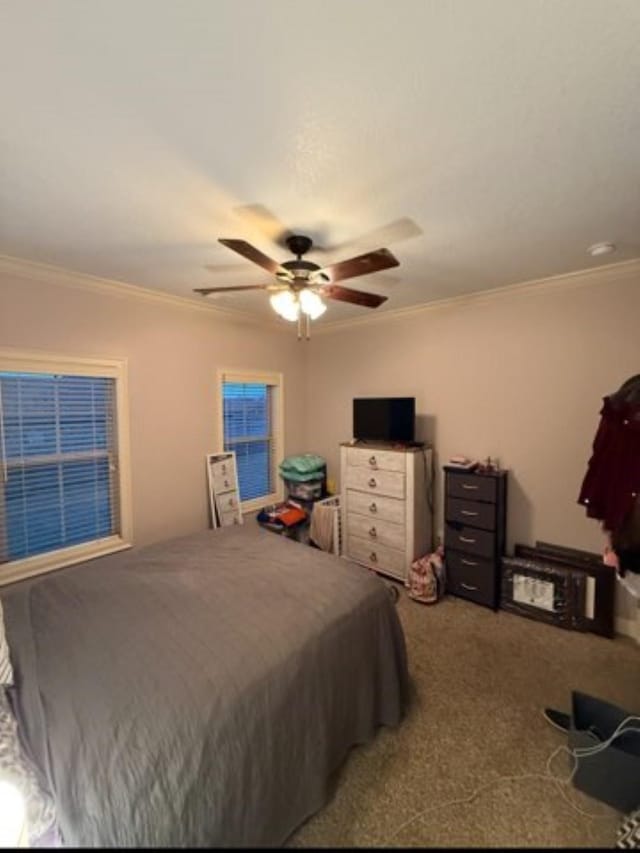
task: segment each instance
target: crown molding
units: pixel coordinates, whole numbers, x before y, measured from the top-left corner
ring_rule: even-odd
[[[573,288],[625,280],[640,277],[640,258],[619,262],[459,295],[379,313],[330,322],[323,320],[313,324],[313,335],[329,334],[360,326],[390,322],[425,313],[455,308],[558,287]],[[209,302],[128,283],[104,278],[18,257],[0,254],[0,273],[47,284],[76,288],[113,296],[158,303],[183,309],[210,313],[222,320],[281,330],[282,325],[277,318],[255,316],[246,312],[213,304]]]
[[[338,320],[314,326],[314,334],[328,334],[363,325],[377,324],[402,319],[423,313],[448,309],[500,299],[507,297],[524,295],[528,293],[563,287],[568,289],[640,278],[640,258],[556,275],[459,295],[454,297],[447,297],[429,302],[346,320]]]
[[[220,319],[240,323],[278,328],[278,324],[270,318],[257,317],[242,311],[213,304],[207,300],[178,295],[137,285],[99,277],[48,264],[32,261],[17,257],[0,254],[0,275],[6,275],[57,286],[70,287],[118,297],[157,303],[189,310],[204,312],[218,316]]]

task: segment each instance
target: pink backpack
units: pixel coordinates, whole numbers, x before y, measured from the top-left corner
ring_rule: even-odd
[[[413,562],[405,584],[408,590],[408,596],[413,599],[422,603],[431,604],[436,603],[445,593],[445,577],[444,550],[443,546],[439,546],[434,552],[426,555]]]

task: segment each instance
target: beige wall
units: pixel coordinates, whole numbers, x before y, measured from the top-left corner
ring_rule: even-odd
[[[301,452],[305,446],[304,397],[306,351],[289,328],[265,330],[255,325],[240,324],[203,309],[129,295],[100,292],[0,273],[0,346],[42,350],[63,355],[128,358],[130,405],[134,544],[139,545],[208,527],[208,508],[206,494],[205,453],[220,449],[216,431],[216,369],[223,366],[284,372],[285,453]]]
[[[430,310],[314,335],[310,346],[308,376],[308,447],[328,458],[329,476],[339,480],[338,443],[352,436],[352,398],[356,396],[415,396],[421,437],[433,443],[438,466],[436,531],[442,530],[442,464],[451,454],[462,453],[475,457],[497,456],[510,471],[508,505],[508,544],[541,540],[597,551],[604,544],[598,521],[587,519],[583,508],[576,503],[598,422],[602,397],[616,389],[627,377],[640,371],[640,266],[607,273],[576,275],[545,284],[435,307]]]
[[[510,469],[508,543],[541,539],[589,549],[600,549],[603,539],[597,522],[587,519],[576,499],[589,456],[602,397],[640,369],[640,266],[621,265],[607,273],[576,275],[550,283],[454,302],[407,315],[332,330],[316,325],[311,342],[298,342],[290,327],[277,330],[241,323],[184,303],[139,298],[129,290],[98,292],[75,286],[77,277],[51,283],[4,273],[0,277],[0,345],[82,356],[127,356],[129,368],[134,534],[137,545],[204,528],[207,524],[204,453],[217,449],[215,379],[218,366],[283,371],[285,381],[285,454],[310,450],[328,457],[330,477],[339,482],[338,443],[351,437],[351,409],[353,396],[415,395],[421,437],[433,443],[438,467],[436,530],[442,530],[441,465],[451,453],[496,457]]]

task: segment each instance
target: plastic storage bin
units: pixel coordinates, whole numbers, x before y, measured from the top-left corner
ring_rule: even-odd
[[[304,482],[296,482],[285,478],[284,483],[289,497],[304,500],[317,500],[321,498],[323,494],[324,480],[312,480]]]

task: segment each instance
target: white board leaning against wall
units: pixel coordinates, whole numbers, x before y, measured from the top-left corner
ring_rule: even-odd
[[[239,493],[235,452],[231,451],[206,454],[207,477],[212,527],[216,528],[243,523]]]

